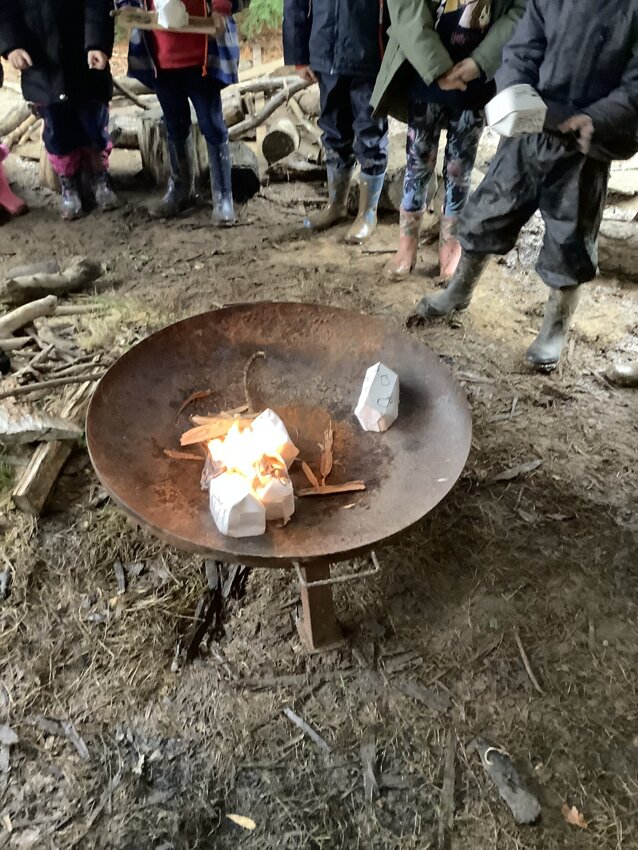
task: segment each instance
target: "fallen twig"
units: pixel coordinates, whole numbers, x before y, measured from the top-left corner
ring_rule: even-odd
[[[284,715],[307,735],[314,743],[328,754],[331,754],[331,748],[327,743],[312,727],[290,708],[284,708],[283,711]]]
[[[353,481],[338,485],[330,485],[326,484],[321,486],[304,489],[297,491],[296,495],[300,497],[319,496],[327,496],[366,490],[366,484],[362,481]]]
[[[202,462],[203,458],[201,455],[196,455],[192,453],[186,452],[182,452],[178,450],[168,449],[164,449],[164,453],[168,458],[176,460],[182,460]]]
[[[363,781],[365,798],[368,803],[372,803],[375,795],[379,794],[379,786],[377,776],[376,751],[376,740],[373,732],[370,729],[364,736],[360,746],[360,754],[363,770]]]
[[[454,796],[456,752],[457,738],[455,730],[451,728],[448,732],[446,750],[443,783],[440,802],[438,832],[438,850],[446,850],[450,845],[450,834],[453,826],[454,814]]]
[[[303,461],[301,462],[302,469],[313,489],[321,488],[320,482],[307,462]]]
[[[284,85],[281,91],[272,97],[268,102],[256,115],[246,119],[233,126],[229,130],[229,138],[231,141],[239,139],[243,135],[262,124],[280,107],[285,103],[296,93],[308,87],[311,84],[304,80],[298,79],[290,85]]]
[[[210,397],[212,393],[211,388],[206,390],[196,391],[192,393],[188,397],[180,406],[176,414],[175,418],[177,419],[179,416],[193,401],[200,400]]]
[[[327,479],[331,472],[333,467],[333,452],[334,434],[332,420],[324,434],[324,442],[320,464],[321,486],[324,487]]]
[[[7,391],[0,393],[0,399],[28,394],[32,392],[70,384],[98,381],[103,377],[104,372],[98,373],[89,373],[82,375],[73,375],[66,377],[48,380],[17,387]]]
[[[146,110],[150,108],[148,104],[146,104],[117,80],[116,78],[113,78],[113,88],[125,98],[141,109]]]
[[[530,663],[524,649],[517,629],[514,629],[514,635],[524,666],[532,684],[539,694],[544,696],[545,694],[531,668]]]

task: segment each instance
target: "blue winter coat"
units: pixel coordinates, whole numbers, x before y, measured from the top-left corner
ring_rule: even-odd
[[[283,39],[285,63],[289,65],[310,65],[315,72],[375,78],[379,70],[383,48],[382,38],[385,27],[385,0],[284,0]]]

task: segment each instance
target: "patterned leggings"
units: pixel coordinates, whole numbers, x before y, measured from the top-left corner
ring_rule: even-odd
[[[447,216],[458,216],[465,205],[470,191],[471,177],[484,124],[483,113],[470,110],[449,109],[439,104],[414,101],[410,104],[410,109],[406,148],[407,164],[404,180],[402,208],[409,212],[419,212],[425,209],[428,200],[427,190],[436,166],[441,131],[447,127],[447,140],[444,164],[445,199],[443,213]]]

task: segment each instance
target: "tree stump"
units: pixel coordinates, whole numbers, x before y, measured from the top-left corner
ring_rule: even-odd
[[[604,220],[601,227],[598,243],[599,249],[599,264],[601,271],[634,280],[638,280],[638,223]]]

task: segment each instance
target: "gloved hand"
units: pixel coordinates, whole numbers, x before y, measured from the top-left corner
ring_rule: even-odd
[[[232,13],[232,4],[231,0],[212,0],[212,11],[224,16],[230,16]]]
[[[575,133],[577,140],[577,144],[580,151],[585,154],[589,153],[595,129],[593,122],[590,116],[582,114],[576,114],[561,124],[558,128],[560,132],[567,133]]]

